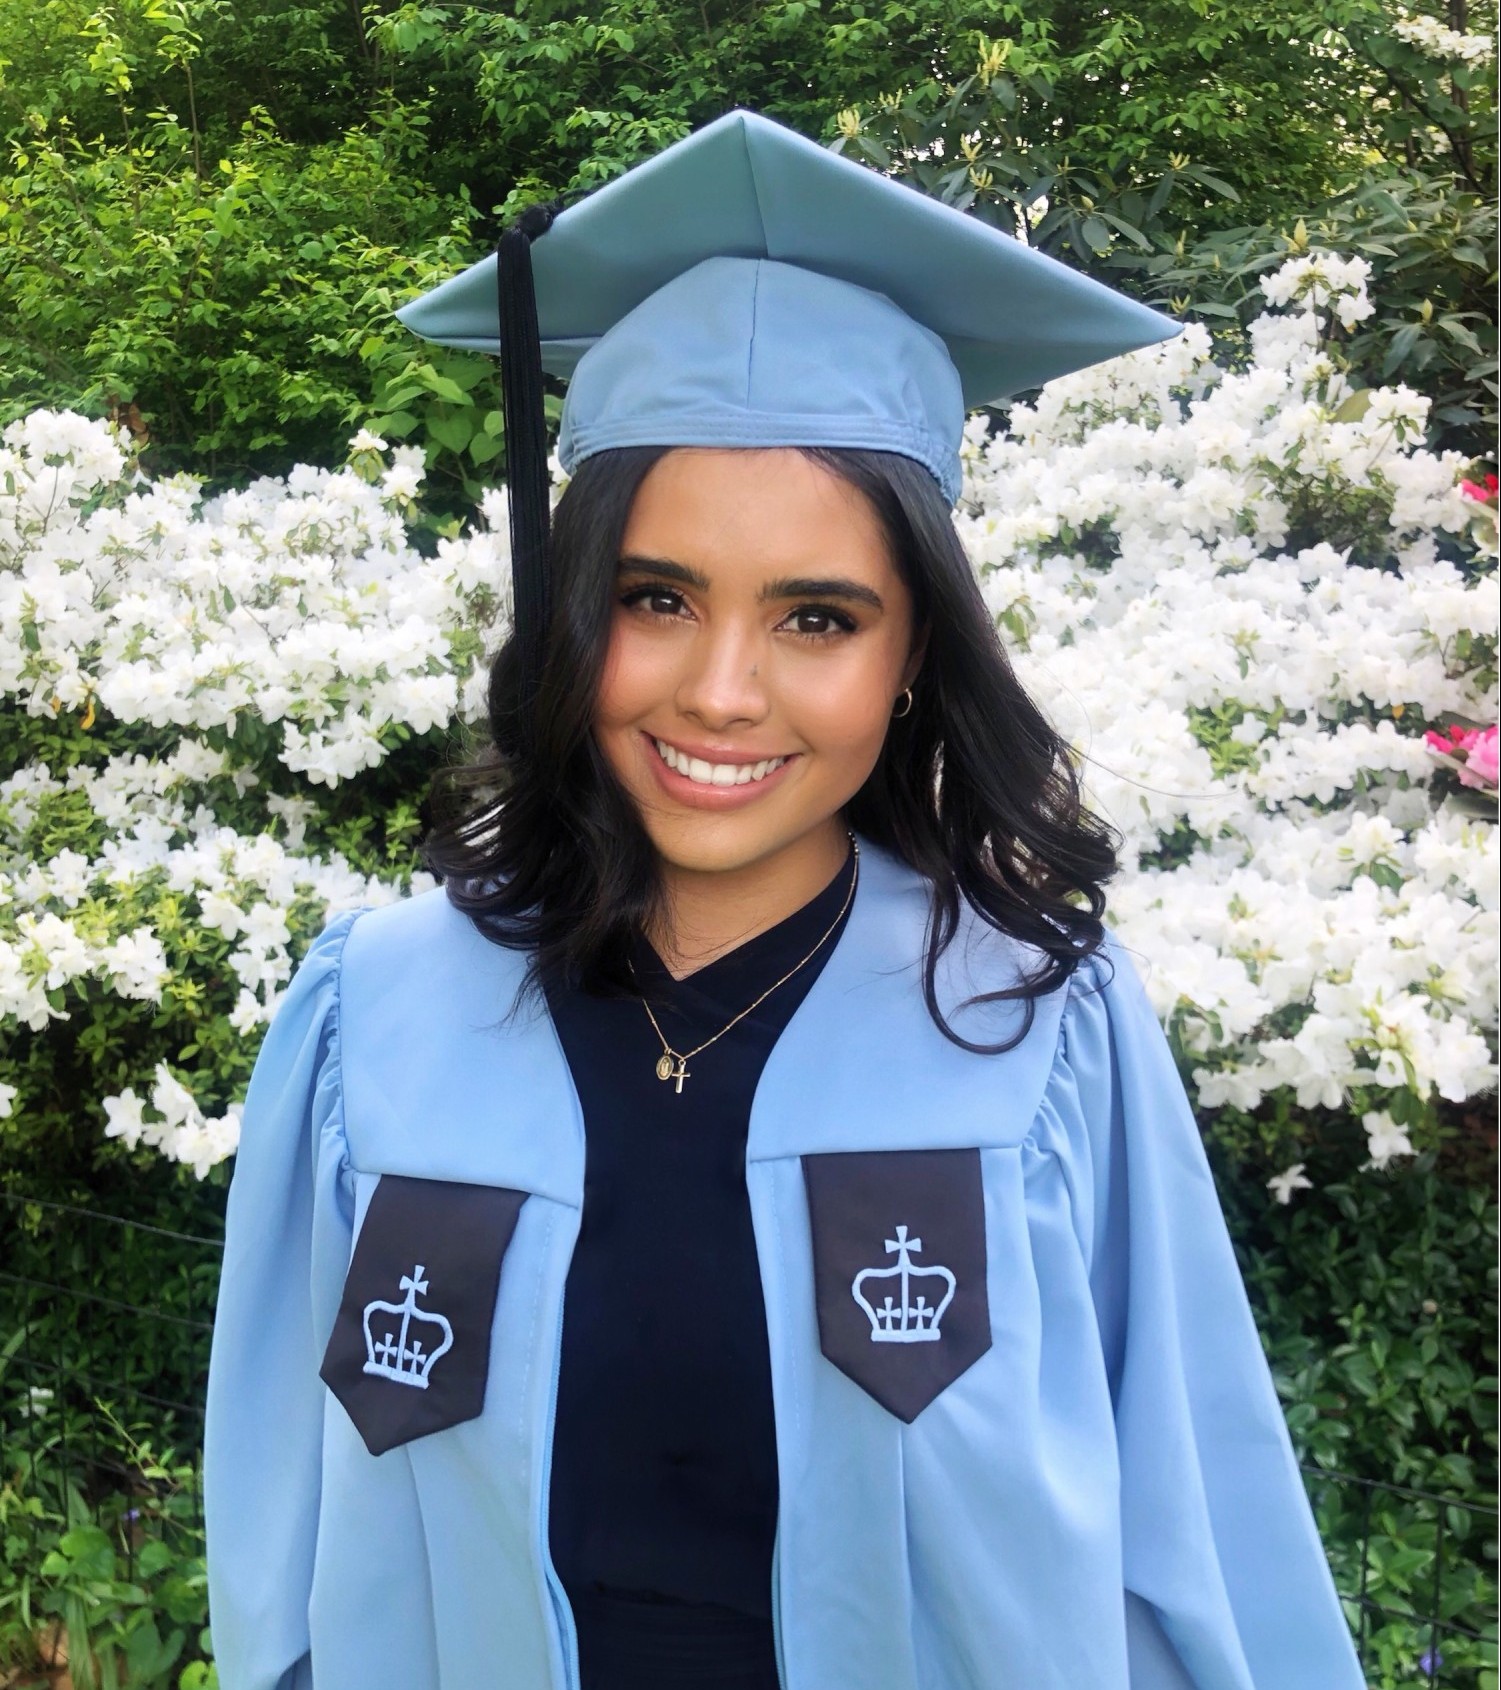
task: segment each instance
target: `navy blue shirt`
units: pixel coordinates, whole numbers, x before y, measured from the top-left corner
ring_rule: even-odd
[[[745,1147],[752,1100],[765,1060],[837,942],[837,928],[803,967],[689,1065],[682,1093],[656,1076],[662,1046],[639,1000],[550,990],[548,1002],[581,1100],[587,1141],[583,1217],[566,1287],[550,1498],[550,1551],[578,1622],[583,1690],[634,1690],[635,1686],[730,1684],[775,1688],[770,1582],[777,1511],[777,1469],[768,1339],[745,1176]],[[845,905],[855,867],[853,853],[823,891],[784,921],[677,982],[643,938],[632,953],[637,980],[672,1047],[685,1052],[709,1038],[812,949]]]

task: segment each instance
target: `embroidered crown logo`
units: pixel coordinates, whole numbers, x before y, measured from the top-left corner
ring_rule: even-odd
[[[403,1275],[398,1283],[407,1296],[401,1305],[375,1300],[364,1306],[363,1325],[367,1356],[362,1372],[426,1390],[434,1363],[452,1347],[452,1326],[441,1314],[416,1309],[416,1297],[428,1290],[428,1283],[423,1277],[423,1264],[418,1264],[411,1275]]]
[[[871,1322],[871,1341],[899,1343],[938,1341],[941,1337],[940,1322],[955,1294],[956,1282],[954,1274],[944,1266],[913,1266],[912,1255],[922,1250],[922,1239],[908,1237],[908,1226],[897,1225],[895,1239],[886,1239],[885,1250],[898,1256],[896,1264],[883,1268],[866,1268],[855,1276],[851,1292]],[[898,1281],[899,1298],[893,1295],[878,1281]],[[941,1285],[942,1291],[933,1304],[928,1301]],[[870,1295],[863,1294],[862,1286],[870,1285]],[[871,1298],[881,1298],[879,1307]],[[925,1288],[913,1289],[924,1281]]]

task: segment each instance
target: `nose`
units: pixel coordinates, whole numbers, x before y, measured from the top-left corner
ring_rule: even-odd
[[[727,622],[705,627],[690,643],[674,700],[679,711],[714,732],[763,721],[768,709],[768,692],[760,672],[768,668],[756,632]]]

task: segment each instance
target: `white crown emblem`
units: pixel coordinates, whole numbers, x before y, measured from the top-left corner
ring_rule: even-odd
[[[955,1293],[956,1281],[952,1271],[940,1266],[915,1267],[910,1256],[922,1249],[921,1239],[909,1239],[907,1225],[896,1226],[896,1237],[885,1242],[886,1251],[898,1253],[897,1264],[883,1268],[868,1268],[855,1275],[851,1292],[871,1322],[871,1341],[903,1343],[938,1341],[942,1336],[939,1324]],[[900,1302],[887,1292],[879,1309],[860,1289],[867,1281],[899,1279]],[[913,1281],[929,1280],[929,1292],[940,1282],[944,1288],[938,1303],[930,1305],[924,1291],[912,1296]]]
[[[399,1283],[406,1296],[401,1305],[376,1300],[366,1305],[362,1315],[367,1357],[362,1372],[426,1390],[434,1363],[453,1346],[451,1324],[440,1314],[416,1309],[416,1296],[428,1290],[428,1283],[423,1277],[423,1264],[417,1264],[412,1274],[402,1276]],[[430,1344],[434,1332],[441,1335],[435,1346],[425,1350],[422,1338],[412,1334],[413,1326],[425,1327]]]

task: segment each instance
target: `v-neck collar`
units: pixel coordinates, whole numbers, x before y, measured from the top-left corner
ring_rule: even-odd
[[[801,961],[831,927],[850,890],[854,854],[853,847],[826,886],[810,900],[776,924],[680,979],[675,979],[644,935],[638,935],[632,946],[632,958],[639,984],[653,1005],[672,1008],[688,1014],[704,1010],[728,1013],[740,1009]],[[837,944],[837,935],[830,934],[829,947]]]

